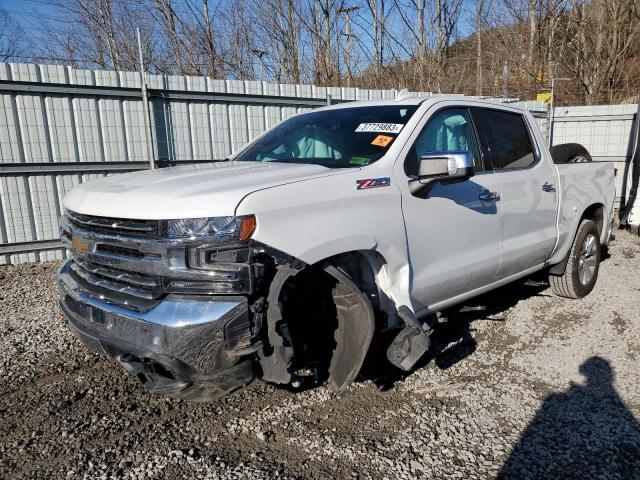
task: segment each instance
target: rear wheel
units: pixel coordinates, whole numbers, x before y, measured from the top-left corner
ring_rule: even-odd
[[[592,220],[583,220],[579,227],[569,254],[569,259],[565,271],[562,275],[550,275],[550,284],[553,292],[558,296],[575,299],[582,298],[590,293],[595,285],[598,275],[601,251],[598,228]]]

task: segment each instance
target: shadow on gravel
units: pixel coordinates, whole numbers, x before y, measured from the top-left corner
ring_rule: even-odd
[[[428,352],[414,367],[409,373],[396,368],[387,361],[385,352],[395,332],[391,333],[390,338],[377,338],[378,344],[371,348],[360,378],[373,381],[379,389],[383,391],[391,389],[397,381],[402,380],[414,372],[432,362],[440,369],[448,369],[474,353],[478,344],[474,338],[472,324],[477,321],[489,321],[500,322],[505,321],[505,312],[521,301],[531,297],[545,295],[541,293],[549,284],[534,278],[529,280],[515,282],[470,300],[464,305],[442,312],[448,320],[436,326],[431,337],[432,343]]]
[[[553,394],[547,398],[533,420],[527,427],[499,473],[498,478],[502,480],[524,478],[528,479],[575,478],[640,479],[640,423],[626,407],[613,386],[613,372],[609,362],[599,357],[592,357],[581,365],[580,371],[586,378],[586,385],[572,385],[566,392]]]

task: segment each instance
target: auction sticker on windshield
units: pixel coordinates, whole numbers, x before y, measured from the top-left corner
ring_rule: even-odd
[[[362,123],[356,128],[355,132],[362,132],[385,133],[399,133],[405,124],[385,123]]]
[[[378,135],[370,144],[382,147],[386,147],[392,141],[393,141],[394,137],[389,136],[385,135]]]

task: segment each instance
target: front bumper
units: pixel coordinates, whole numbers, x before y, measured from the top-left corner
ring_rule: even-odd
[[[60,304],[70,326],[90,349],[115,359],[130,373],[136,375],[148,391],[176,396],[184,399],[205,401],[218,398],[254,379],[253,359],[247,357],[260,345],[252,344],[252,333],[247,298],[238,296],[189,296],[169,295],[148,311],[134,311],[104,300],[81,287],[70,273],[71,261],[67,261],[58,272],[61,293]]]

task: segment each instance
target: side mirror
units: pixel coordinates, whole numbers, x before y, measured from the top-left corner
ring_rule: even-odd
[[[410,188],[412,193],[417,193],[422,192],[439,182],[442,183],[451,183],[463,181],[475,175],[475,168],[473,160],[473,154],[469,151],[456,151],[458,152],[429,153],[420,157],[419,168],[418,175],[410,181]]]

